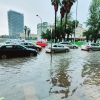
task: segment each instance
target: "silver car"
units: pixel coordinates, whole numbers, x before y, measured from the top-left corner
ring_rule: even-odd
[[[60,42],[60,44],[61,44],[70,48],[70,49],[74,49],[78,48],[78,45],[74,44],[72,44],[69,42]]]
[[[45,51],[49,53],[51,52],[51,51],[55,53],[56,52],[69,52],[70,50],[70,48],[68,47],[66,47],[60,44],[53,44],[52,46],[50,45],[47,46]]]

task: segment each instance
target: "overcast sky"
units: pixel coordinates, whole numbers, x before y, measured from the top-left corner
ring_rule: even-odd
[[[7,11],[12,10],[19,12],[24,14],[24,25],[26,25],[30,28],[32,33],[37,34],[37,24],[41,22],[41,20],[36,16],[37,14],[41,17],[42,21],[43,22],[47,22],[51,24],[55,23],[54,22],[54,8],[51,4],[51,0],[0,0],[0,35],[8,34],[8,26]],[[78,0],[77,18],[78,21],[82,24],[87,20],[90,3],[93,0]],[[72,6],[71,11],[72,13],[73,11],[73,19],[76,19],[76,3]],[[58,16],[60,16],[59,11],[57,13]]]

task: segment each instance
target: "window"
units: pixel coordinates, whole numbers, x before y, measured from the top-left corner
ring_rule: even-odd
[[[14,48],[15,49],[23,49],[25,48],[19,45],[15,45]]]
[[[6,46],[3,46],[0,48],[4,49],[8,49],[6,50],[13,49],[13,46],[8,46],[10,45]]]
[[[28,43],[29,47],[30,46],[34,45],[32,43]]]
[[[28,43],[24,43],[24,45],[28,45]]]
[[[57,47],[57,45],[55,45],[52,47]]]
[[[62,45],[58,45],[58,47],[65,47]]]

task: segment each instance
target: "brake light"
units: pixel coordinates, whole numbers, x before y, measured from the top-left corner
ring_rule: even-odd
[[[47,48],[50,49],[51,49],[51,47]]]
[[[86,48],[90,48],[90,46],[86,46]]]

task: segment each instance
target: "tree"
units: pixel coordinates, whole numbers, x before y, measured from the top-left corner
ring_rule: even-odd
[[[66,30],[67,18],[68,15],[73,4],[76,0],[63,0],[62,3],[64,5],[65,11],[65,30],[64,39],[65,41]]]
[[[91,28],[89,29],[87,31],[83,32],[83,36],[86,36],[86,41],[87,43],[90,39],[92,43],[92,37],[93,37]]]
[[[95,43],[98,38],[99,28],[100,28],[99,26],[99,22],[98,22],[100,19],[100,15],[99,17],[100,11],[100,0],[92,0],[91,4],[89,8],[89,17],[86,22],[86,26],[87,26],[92,29],[93,33],[92,35],[93,37]]]
[[[29,36],[31,31],[30,28],[27,28],[27,31],[28,39],[29,41]]]
[[[56,16],[58,9],[58,5],[60,5],[60,0],[51,0],[52,5],[54,6],[55,14],[55,43],[56,41]]]
[[[45,34],[43,31],[41,35],[43,39],[46,38],[47,40],[51,40],[51,31],[48,29],[47,29]],[[54,30],[52,30],[52,39],[54,39]]]
[[[65,10],[63,4],[60,9],[61,18],[60,21],[60,31],[61,29],[60,36],[60,40],[63,40],[61,38],[63,37],[64,39],[64,36],[62,32],[62,19],[64,18]]]
[[[25,38],[26,39],[27,30],[27,26],[24,26]]]

